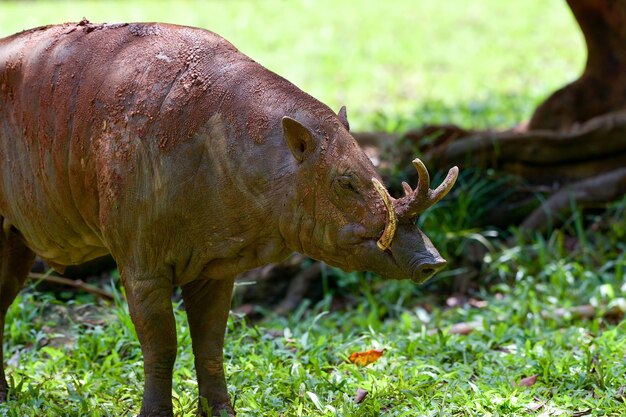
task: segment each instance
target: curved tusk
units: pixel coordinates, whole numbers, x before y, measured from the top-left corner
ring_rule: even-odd
[[[446,177],[440,185],[434,190],[430,190],[430,197],[432,200],[432,204],[434,204],[442,199],[447,195],[454,185],[458,177],[459,170],[457,166],[453,166],[449,171]]]
[[[416,191],[420,192],[420,195],[425,195],[430,188],[430,176],[428,170],[424,164],[419,158],[415,158],[412,162],[418,174],[418,185]]]
[[[382,235],[377,242],[377,246],[384,251],[390,248],[396,231],[397,222],[391,197],[385,187],[376,178],[372,178],[372,182],[376,191],[379,193],[384,203],[388,213],[388,219]]]
[[[405,196],[410,196],[413,192],[413,191],[411,187],[408,183],[403,181],[402,184],[403,189],[405,194]]]

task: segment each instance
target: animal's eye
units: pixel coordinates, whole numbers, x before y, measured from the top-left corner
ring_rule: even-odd
[[[337,177],[336,181],[339,186],[340,187],[344,190],[346,190],[354,193],[358,193],[358,190],[356,186],[354,177],[350,175],[343,175],[338,177]]]

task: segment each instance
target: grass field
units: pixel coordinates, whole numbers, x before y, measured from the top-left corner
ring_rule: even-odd
[[[561,230],[524,240],[515,230],[507,231],[518,244],[502,247],[502,232],[476,229],[484,184],[480,178],[459,183],[451,202],[431,211],[421,221],[436,245],[454,258],[477,242],[491,247],[477,278],[481,286],[468,301],[442,303],[430,291],[464,271],[449,270],[421,289],[408,282],[387,282],[367,274],[329,273],[351,300],[351,309],[333,310],[331,291],[319,304],[306,304],[285,318],[265,311],[266,319],[254,326],[235,313],[229,322],[226,346],[226,371],[231,395],[241,416],[285,417],[298,416],[622,416],[626,414],[626,339],[622,312],[626,309],[626,200],[614,205],[609,214],[585,219],[577,211]],[[0,35],[47,23],[80,20],[84,15],[93,21],[162,21],[206,27],[225,36],[246,53],[335,108],[346,103],[355,129],[450,121],[474,127],[507,127],[528,117],[533,106],[550,91],[575,77],[585,61],[582,40],[563,1],[529,0],[368,1],[334,2],[328,1],[231,0],[227,1],[130,2],[126,1],[30,2],[0,1]],[[0,406],[1,416],[131,416],[138,413],[143,380],[140,350],[121,294],[113,306],[90,303],[88,295],[64,304],[30,286],[9,311],[5,348],[12,402]],[[175,370],[174,401],[176,416],[194,417],[196,388],[189,335],[181,305],[176,304],[180,350]],[[362,368],[347,362],[351,352],[385,348],[382,359]],[[370,392],[358,405],[353,399],[358,387]],[[474,331],[459,335],[450,326],[462,323]],[[591,317],[581,316],[579,306],[593,306]]]

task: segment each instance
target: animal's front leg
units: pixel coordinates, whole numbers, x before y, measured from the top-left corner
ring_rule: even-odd
[[[200,279],[182,286],[182,294],[189,322],[201,400],[200,401],[199,416],[206,416],[202,409],[202,398],[204,398],[212,409],[212,415],[219,416],[221,411],[225,411],[230,417],[235,415],[228,396],[223,366],[223,356],[224,334],[230,308],[234,278],[219,280]]]
[[[176,356],[176,331],[171,299],[172,293],[172,285],[171,278],[157,274],[147,277],[139,273],[130,272],[121,267],[122,276],[128,299],[130,314],[140,342],[144,360],[144,370],[145,378],[143,400],[139,417],[173,417],[172,398],[172,372]]]

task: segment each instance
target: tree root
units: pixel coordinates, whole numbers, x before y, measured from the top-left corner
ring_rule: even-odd
[[[518,175],[534,183],[569,182],[583,179],[626,166],[626,111],[619,111],[600,116],[565,131],[535,130],[526,131],[482,132],[471,132],[468,136],[445,142],[425,151],[425,159],[436,168],[442,169],[447,166],[454,165],[492,168]],[[420,138],[414,135],[410,138],[420,146]]]
[[[319,299],[322,291],[321,286],[322,264],[299,254],[295,254],[280,263],[267,265],[247,272],[238,277],[234,296],[236,305],[259,305],[269,308],[273,308],[282,315],[296,308],[304,298]]]
[[[538,208],[531,213],[521,224],[521,228],[532,230],[544,230],[550,223],[554,226],[564,217],[568,215],[574,205],[581,207],[603,206],[610,202],[622,197],[626,194],[626,168],[621,168],[610,172],[567,185],[552,195]]]
[[[106,301],[110,302],[114,301],[114,295],[98,287],[86,283],[79,279],[75,280],[57,276],[30,272],[28,278],[35,280],[43,281],[55,284],[58,284],[75,288],[94,295]]]

